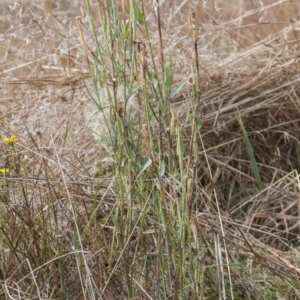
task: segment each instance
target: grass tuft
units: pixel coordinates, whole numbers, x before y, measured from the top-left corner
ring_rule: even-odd
[[[300,287],[299,250],[299,142],[300,123],[298,71],[298,3],[289,1],[241,1],[231,4],[224,1],[93,1],[48,1],[17,4],[9,0],[0,8],[2,37],[0,73],[0,151],[0,278],[2,299],[298,299]]]

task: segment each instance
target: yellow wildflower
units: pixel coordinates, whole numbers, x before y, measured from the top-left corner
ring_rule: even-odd
[[[3,138],[3,142],[8,145],[12,145],[18,140],[16,136],[17,135],[12,134],[14,135],[12,135],[9,137],[7,137]]]
[[[9,169],[8,168],[0,167],[0,173],[7,174],[5,173],[9,173]]]

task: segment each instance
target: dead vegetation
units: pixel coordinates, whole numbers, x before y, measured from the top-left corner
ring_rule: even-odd
[[[300,162],[299,11],[299,4],[288,1],[239,1],[239,5],[203,1],[194,6],[192,1],[161,1],[159,15],[153,1],[138,2],[133,9],[125,0],[117,4],[119,18],[114,15],[113,4],[106,0],[91,4],[91,13],[78,2],[65,0],[59,5],[44,0],[46,10],[38,3],[9,1],[2,7],[1,36],[0,134],[2,138],[16,134],[19,140],[11,145],[2,143],[0,160],[2,171],[0,198],[2,239],[0,243],[1,257],[0,274],[2,299],[218,299],[298,299],[300,268],[299,242],[300,228],[299,176]],[[201,94],[194,91],[197,80],[193,29],[189,24],[190,7],[195,10]],[[136,23],[136,40],[120,31],[136,17],[129,13],[139,7]],[[128,121],[129,112],[124,104],[132,95],[137,97],[138,105],[128,105],[139,111],[133,122]],[[95,124],[88,123],[98,112],[103,126],[109,128],[104,135]],[[144,73],[142,72],[143,58],[136,48],[137,42],[145,45]],[[96,38],[88,22],[92,14],[97,34]],[[107,38],[102,30],[108,23],[110,30]],[[149,34],[143,26],[143,15],[147,21]],[[158,31],[158,18],[161,23],[161,40]],[[165,69],[160,68],[162,57],[165,61]],[[104,54],[101,62],[98,46]],[[164,48],[160,53],[160,41]]]

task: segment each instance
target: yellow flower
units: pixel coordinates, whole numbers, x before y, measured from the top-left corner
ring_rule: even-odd
[[[7,174],[5,173],[9,173],[9,169],[8,168],[0,167],[0,173]]]
[[[17,135],[12,134],[14,135],[12,135],[9,137],[7,137],[3,138],[3,142],[8,145],[12,145],[18,140],[16,136]]]

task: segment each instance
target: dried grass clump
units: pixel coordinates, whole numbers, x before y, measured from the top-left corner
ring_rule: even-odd
[[[225,292],[233,299],[271,299],[275,294],[292,300],[299,296],[300,276],[299,236],[300,104],[298,42],[300,22],[295,11],[299,4],[286,1],[260,1],[261,7],[253,7],[252,1],[240,1],[241,6],[215,1],[161,1],[159,15],[154,1],[137,2],[140,14],[137,24],[137,35],[131,48],[145,47],[145,58],[137,49],[133,58],[124,50],[117,24],[112,24],[113,4],[108,1],[91,2],[91,12],[82,9],[80,1],[65,1],[60,4],[44,1],[44,9],[35,3],[0,7],[1,15],[15,16],[13,26],[4,18],[0,19],[5,46],[1,48],[0,87],[0,137],[15,135],[19,138],[13,145],[1,144],[0,170],[1,230],[4,238],[0,241],[1,261],[0,276],[3,293],[19,299],[61,299],[78,297],[82,299],[164,299],[170,297],[178,299],[219,297],[226,300]],[[163,115],[159,88],[167,84],[163,77],[167,70],[174,70],[170,95]],[[130,24],[130,2],[120,1],[116,6],[122,25]],[[195,40],[199,51],[199,98],[196,104],[197,67],[195,61]],[[197,34],[189,22],[191,8],[195,11]],[[103,30],[107,24],[107,34],[115,37],[109,45]],[[94,36],[88,24],[92,15],[95,26]],[[145,16],[149,32],[144,30],[141,15]],[[103,57],[99,55],[97,41],[102,43]],[[165,69],[161,68],[162,58],[166,62]]]

